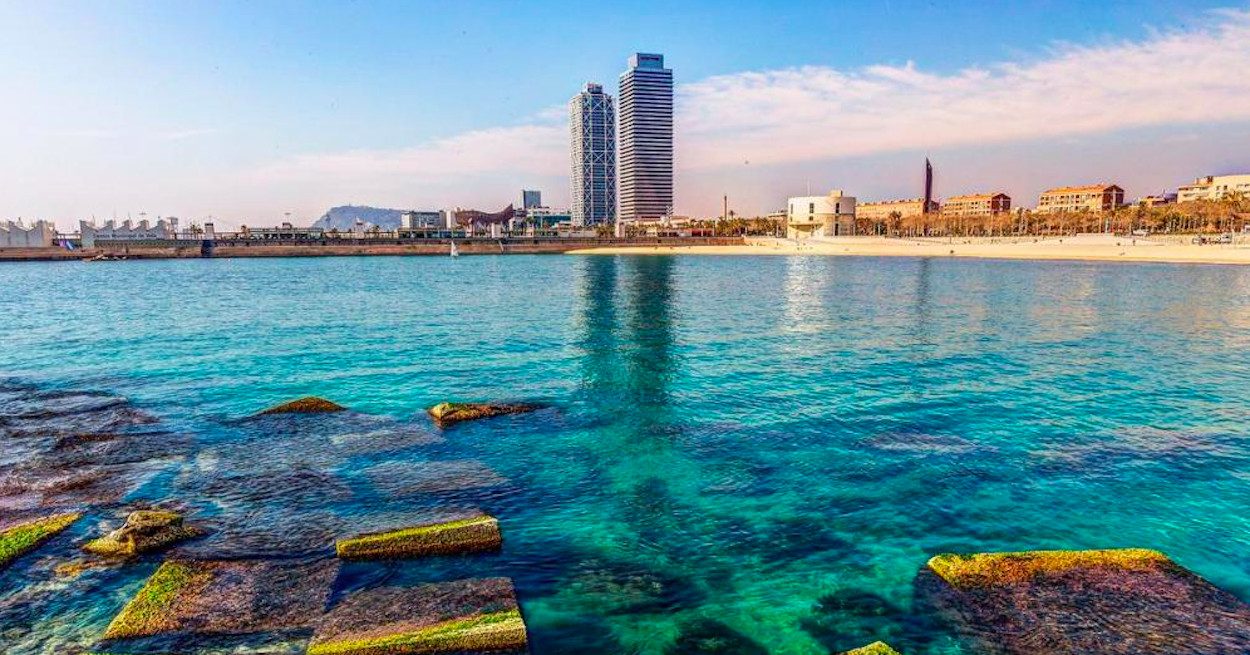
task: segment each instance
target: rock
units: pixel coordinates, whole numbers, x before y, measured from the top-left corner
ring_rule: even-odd
[[[388,498],[411,498],[425,494],[462,492],[505,484],[507,480],[485,464],[473,460],[425,461],[406,460],[385,462],[369,468],[365,473],[379,494]]]
[[[494,417],[503,415],[533,412],[541,408],[539,405],[526,403],[448,403],[444,402],[434,406],[427,411],[439,426],[446,426],[461,422]]]
[[[18,523],[0,531],[0,569],[4,568],[23,555],[35,549],[49,539],[66,529],[81,517],[82,513],[66,513]]]
[[[1156,551],[1139,549],[1079,551],[1046,551],[935,556],[917,580],[918,599],[932,606],[943,619],[981,650],[1009,655],[1072,655],[1094,653],[1105,655],[1170,655],[1180,653],[1229,653],[1250,651],[1250,607]]]
[[[677,639],[665,651],[665,655],[768,655],[768,651],[765,647],[720,621],[709,618],[700,618],[681,625]]]
[[[338,557],[344,559],[392,559],[409,558],[430,555],[445,555],[495,550],[501,547],[502,542],[497,520],[487,515],[425,524],[392,531],[369,533],[337,541],[336,548]]]
[[[334,561],[299,563],[264,561],[210,561],[168,560],[161,566],[108,626],[104,639],[114,640],[177,634],[214,635],[240,635],[309,629],[323,613],[338,571],[338,563]]]
[[[103,537],[95,539],[83,546],[85,551],[99,555],[129,557],[202,535],[204,531],[196,527],[183,525],[183,516],[177,513],[165,511],[144,510],[131,512],[124,526]]]
[[[362,655],[426,653],[525,651],[528,641],[528,635],[516,601],[512,583],[507,578],[489,578],[423,585],[409,588],[385,587],[359,592],[348,597],[331,610],[318,626],[308,649],[308,655]]]
[[[847,651],[841,655],[901,655],[888,645],[881,641],[877,641],[866,646]]]
[[[344,412],[346,408],[333,402],[317,397],[310,396],[278,405],[262,411],[257,415],[289,414],[294,413],[303,414]]]

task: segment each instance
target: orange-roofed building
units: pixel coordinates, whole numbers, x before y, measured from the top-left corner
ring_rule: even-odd
[[[1097,184],[1097,185],[1063,187],[1049,189],[1041,194],[1037,209],[1037,213],[1073,213],[1080,212],[1099,213],[1111,211],[1124,204],[1124,190],[1116,184]]]
[[[953,216],[984,217],[1009,212],[1011,208],[1011,197],[1001,192],[964,195],[947,198],[942,204],[942,214]]]

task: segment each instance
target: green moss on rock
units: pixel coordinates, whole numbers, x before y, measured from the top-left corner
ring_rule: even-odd
[[[310,396],[278,405],[262,411],[258,415],[268,415],[298,413],[302,414],[344,412],[346,408],[331,401],[322,398]]]
[[[49,539],[66,529],[81,517],[82,513],[66,513],[23,522],[0,531],[0,569],[5,568],[19,557],[33,550]]]
[[[171,560],[164,562],[105,631],[105,640],[131,639],[171,634],[218,635],[240,635],[308,629],[323,612],[338,570],[336,561],[292,562],[254,560],[210,561]]]
[[[338,557],[345,559],[392,559],[476,552],[498,549],[502,541],[497,520],[487,515],[435,523],[424,524],[392,531],[365,534],[337,541],[336,548]]]
[[[440,427],[462,422],[494,417],[504,415],[525,413],[537,410],[541,406],[528,403],[450,403],[444,402],[429,408],[428,413]]]
[[[929,559],[928,567],[948,584],[958,588],[974,588],[1025,581],[1034,577],[1074,570],[1109,567],[1125,570],[1145,570],[1173,564],[1166,556],[1158,551],[1143,549],[1111,549],[1080,551],[1037,551],[970,554],[942,554]]]
[[[82,549],[95,554],[118,557],[131,557],[141,553],[152,551],[174,543],[203,535],[204,531],[196,527],[184,525],[182,516],[176,512],[144,510],[131,513],[124,526],[103,537],[88,542]]]
[[[356,593],[331,610],[317,629],[308,649],[308,655],[391,655],[423,653],[499,652],[525,650],[528,638],[526,628],[515,599],[511,581],[503,578],[464,580],[405,588],[378,588]]]
[[[884,642],[878,641],[863,647],[847,651],[841,655],[900,655],[899,653]]]

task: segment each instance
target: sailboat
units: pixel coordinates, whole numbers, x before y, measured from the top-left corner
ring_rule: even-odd
[[[449,253],[452,258],[455,258],[459,256],[458,249],[453,239],[450,245],[450,251]]]

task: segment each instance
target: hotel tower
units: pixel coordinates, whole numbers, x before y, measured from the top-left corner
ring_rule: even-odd
[[[601,84],[588,83],[583,91],[570,100],[571,157],[571,223],[576,226],[592,226],[616,223],[616,130],[614,106],[611,96],[604,94]]]
[[[628,58],[628,69],[621,74],[619,96],[620,120],[618,158],[620,174],[618,190],[620,203],[619,218],[623,221],[654,220],[671,215],[673,208],[673,72],[664,67],[663,54],[638,53]]]

